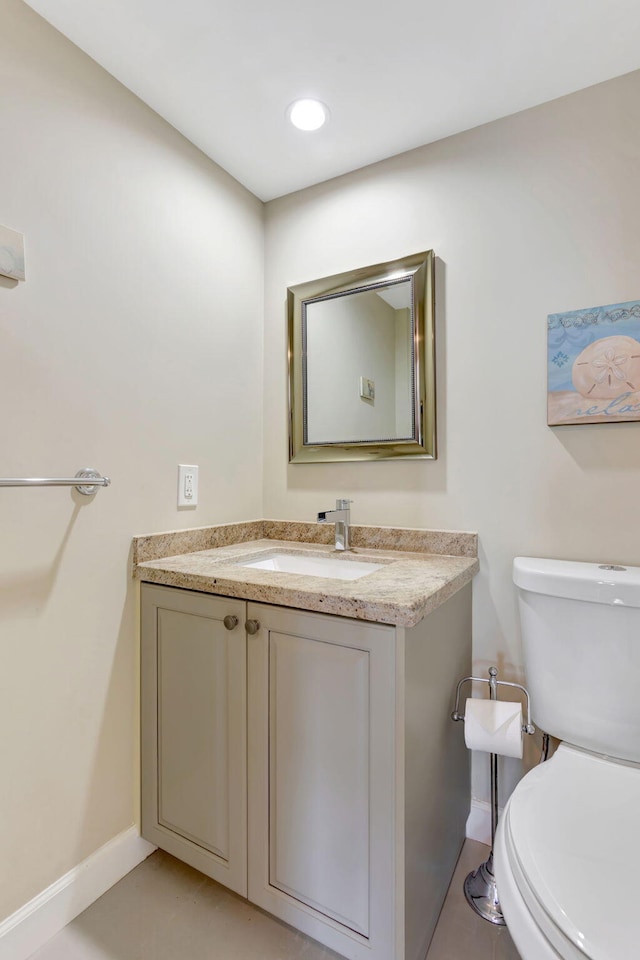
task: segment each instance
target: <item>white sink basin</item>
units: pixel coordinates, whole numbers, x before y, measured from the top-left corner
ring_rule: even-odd
[[[380,569],[380,564],[362,561],[355,561],[322,556],[304,556],[296,554],[278,553],[274,552],[251,560],[240,562],[236,565],[267,570],[343,580],[355,580],[366,576]]]

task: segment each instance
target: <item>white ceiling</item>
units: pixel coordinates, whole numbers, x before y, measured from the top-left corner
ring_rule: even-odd
[[[330,178],[378,160],[640,68],[640,0],[402,0],[384,4],[370,0],[181,0],[29,0],[29,5],[264,201]],[[288,123],[284,112],[292,100],[305,96],[317,97],[329,105],[330,124],[314,134],[297,131]]]

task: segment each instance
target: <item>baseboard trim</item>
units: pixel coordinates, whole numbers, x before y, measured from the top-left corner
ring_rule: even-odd
[[[25,960],[155,850],[154,846],[141,838],[137,827],[133,826],[111,840],[6,919],[0,925],[0,960]]]
[[[491,804],[485,801],[478,800],[474,798],[471,802],[470,812],[466,824],[466,837],[483,843],[487,845],[491,845]],[[499,808],[499,816],[502,812],[502,808]]]

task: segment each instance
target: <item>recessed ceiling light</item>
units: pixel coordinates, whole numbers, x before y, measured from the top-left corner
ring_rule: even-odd
[[[313,99],[301,99],[292,103],[287,110],[287,114],[292,124],[299,129],[305,131],[313,131],[322,127],[327,120],[329,112],[327,107],[320,101]]]

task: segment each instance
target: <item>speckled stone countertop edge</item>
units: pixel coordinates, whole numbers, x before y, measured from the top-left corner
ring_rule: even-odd
[[[333,541],[334,525],[300,521],[252,520],[135,536],[133,540],[132,562],[134,570],[139,563],[262,539],[330,545]],[[477,534],[460,531],[378,526],[352,524],[350,530],[352,547],[357,547],[453,556],[477,557],[478,549]]]
[[[192,590],[205,593],[285,607],[410,628],[418,623],[470,582],[477,571],[478,560],[471,562],[469,568],[446,582],[440,587],[424,598],[423,602],[412,605],[381,601],[364,601],[357,598],[341,597],[329,593],[322,595],[282,587],[257,585],[219,579],[213,586],[210,578],[192,574],[176,575],[169,581],[163,570],[148,569],[140,579],[144,582]]]
[[[418,551],[381,550],[361,547],[337,558],[331,545],[298,542],[293,548],[290,541],[261,538],[210,549],[139,562],[135,570],[136,577],[147,582],[247,600],[377,622],[411,627],[468,583],[478,570],[478,559],[469,557],[437,555]],[[238,561],[247,560],[275,550],[296,554],[334,557],[335,563],[348,563],[352,560],[370,560],[380,564],[380,570],[360,579],[347,581],[330,578],[269,571],[238,565]]]

